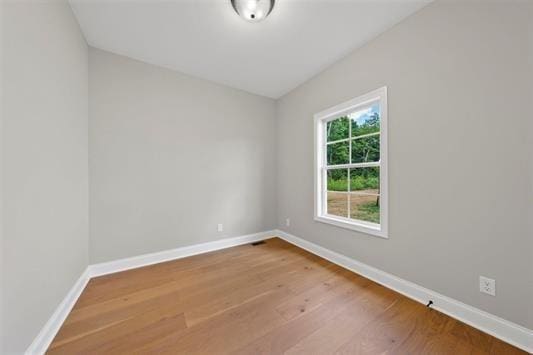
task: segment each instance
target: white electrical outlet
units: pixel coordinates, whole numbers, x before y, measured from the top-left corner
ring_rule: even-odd
[[[483,276],[480,276],[479,280],[480,286],[480,292],[495,296],[496,290],[496,281],[493,279],[488,278]]]
[[[222,232],[223,230],[223,224],[218,224],[217,226],[217,230],[218,232]]]
[[[290,225],[290,218],[287,218],[286,221],[286,226],[289,227]]]

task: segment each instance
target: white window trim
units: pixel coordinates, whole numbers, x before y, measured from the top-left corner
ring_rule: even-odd
[[[315,171],[314,175],[315,191],[315,198],[314,219],[317,221],[360,232],[388,239],[388,155],[387,144],[388,140],[387,117],[387,87],[383,87],[356,98],[322,111],[314,115],[314,133]],[[328,198],[324,196],[326,189],[322,188],[326,181],[326,178],[324,173],[326,164],[324,151],[327,144],[325,137],[325,127],[327,122],[349,113],[360,107],[379,100],[380,108],[380,160],[379,164],[373,163],[366,163],[368,166],[380,166],[380,224],[325,214],[325,203]],[[342,168],[346,166],[338,165],[334,167]]]

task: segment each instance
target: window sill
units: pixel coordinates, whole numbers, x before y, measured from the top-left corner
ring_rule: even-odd
[[[319,222],[328,224],[343,228],[360,232],[370,235],[386,239],[388,239],[387,235],[384,231],[380,229],[379,225],[376,225],[371,223],[359,222],[355,222],[351,220],[345,219],[341,217],[336,217],[329,215],[323,216],[315,216],[315,220]]]

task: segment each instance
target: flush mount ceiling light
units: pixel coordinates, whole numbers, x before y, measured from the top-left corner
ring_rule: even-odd
[[[269,15],[272,10],[274,6],[275,0],[231,0],[231,3],[234,9],[241,17],[250,22],[258,22],[264,19]]]

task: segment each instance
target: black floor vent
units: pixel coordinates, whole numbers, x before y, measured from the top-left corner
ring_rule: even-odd
[[[265,241],[259,241],[251,243],[252,246],[255,246],[265,244]]]

